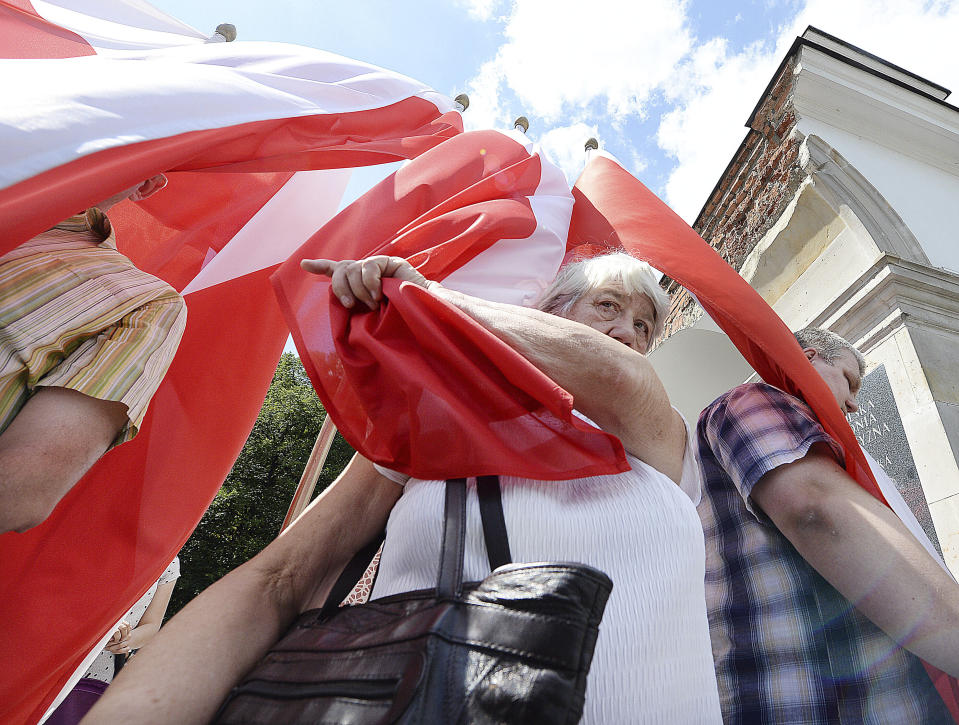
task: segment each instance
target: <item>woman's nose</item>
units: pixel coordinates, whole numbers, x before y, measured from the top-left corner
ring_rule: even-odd
[[[628,346],[634,347],[636,340],[636,333],[635,328],[631,320],[626,321],[621,318],[617,318],[616,320],[612,321],[609,329],[607,335]]]

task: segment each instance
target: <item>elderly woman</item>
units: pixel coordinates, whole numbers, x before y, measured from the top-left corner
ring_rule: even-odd
[[[427,281],[403,259],[380,256],[355,262],[304,261],[304,269],[331,277],[333,290],[345,306],[380,304],[382,278],[389,276],[419,284],[473,318],[520,353],[572,395],[578,412],[622,441],[631,469],[625,473],[549,483],[501,476],[504,512],[514,561],[567,560],[589,564],[606,572],[615,584],[601,626],[586,692],[583,723],[660,722],[721,722],[704,601],[704,543],[696,506],[700,495],[699,475],[688,427],[669,399],[644,354],[663,326],[667,300],[649,267],[625,254],[613,254],[567,265],[542,296],[537,310],[487,302]],[[204,722],[233,683],[275,642],[299,611],[320,605],[345,561],[390,518],[374,598],[433,586],[439,558],[444,494],[444,482],[409,479],[357,457],[299,521],[258,556],[210,588],[168,624],[156,642],[142,653],[92,712],[88,722],[115,722],[135,712],[140,722]],[[470,492],[464,578],[477,581],[489,573],[474,492]],[[172,687],[180,693],[175,703],[158,696]],[[142,703],[156,701],[158,709],[144,713]]]

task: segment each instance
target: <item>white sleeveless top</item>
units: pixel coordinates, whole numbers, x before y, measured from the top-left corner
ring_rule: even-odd
[[[515,562],[568,561],[585,563],[604,571],[614,583],[603,619],[587,684],[583,723],[590,725],[631,723],[676,724],[722,723],[705,606],[704,573],[704,539],[696,507],[701,494],[701,479],[693,448],[695,439],[687,424],[687,441],[681,485],[627,453],[631,471],[567,481],[544,482],[501,476],[502,498],[511,551]],[[385,543],[372,599],[436,585],[445,495],[445,482],[410,479],[389,518]],[[473,479],[468,481],[465,581],[478,581],[490,573]],[[383,474],[401,483],[406,476],[378,467]]]

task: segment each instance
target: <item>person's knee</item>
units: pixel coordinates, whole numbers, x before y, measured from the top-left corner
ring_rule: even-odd
[[[9,500],[7,496],[0,495],[0,534],[10,532],[24,532],[41,524],[49,517],[59,500],[50,500],[44,497],[20,497],[16,500]]]
[[[23,532],[37,526],[47,519],[61,499],[77,480],[65,484],[56,466],[51,466],[50,458],[37,448],[35,443],[28,443],[0,434],[0,469],[3,473],[0,483],[0,534],[12,531]]]
[[[120,429],[125,416],[123,404],[98,400],[74,391],[57,388],[43,388],[32,397],[0,436],[0,532],[23,531],[44,522],[60,501],[100,458]]]

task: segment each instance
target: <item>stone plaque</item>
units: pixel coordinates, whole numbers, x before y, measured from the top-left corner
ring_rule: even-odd
[[[884,365],[880,365],[864,377],[858,398],[859,412],[847,416],[851,427],[860,443],[896,483],[897,488],[937,550],[942,553],[931,517]]]

